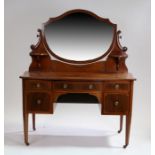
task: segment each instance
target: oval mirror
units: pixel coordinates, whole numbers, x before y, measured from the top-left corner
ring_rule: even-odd
[[[61,18],[55,19],[56,20],[50,19],[50,21],[45,24],[44,29],[45,38],[48,48],[49,46],[50,51],[54,53],[57,57],[66,60],[80,61],[84,61],[93,60],[107,54],[112,44],[114,36],[114,26],[109,21],[107,22],[97,19],[98,16],[95,17],[90,14],[81,12],[75,12],[66,15]]]

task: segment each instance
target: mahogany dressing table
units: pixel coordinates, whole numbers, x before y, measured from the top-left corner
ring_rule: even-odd
[[[29,145],[28,136],[28,118],[29,114],[32,114],[33,130],[35,130],[35,114],[54,114],[54,109],[57,99],[62,95],[72,93],[86,93],[96,97],[101,105],[101,115],[120,115],[120,128],[118,132],[119,134],[122,130],[123,120],[124,115],[126,119],[126,124],[125,145],[122,147],[126,148],[129,143],[132,109],[133,85],[135,78],[128,71],[125,61],[127,57],[127,48],[121,46],[119,40],[121,31],[117,31],[117,25],[112,23],[109,19],[104,19],[89,11],[85,10],[78,10],[69,11],[55,18],[50,18],[47,22],[43,24],[43,28],[38,30],[39,34],[38,33],[39,40],[36,45],[31,45],[32,50],[30,54],[32,61],[29,68],[20,78],[22,78],[23,94],[23,110],[24,132],[24,140],[26,145]]]

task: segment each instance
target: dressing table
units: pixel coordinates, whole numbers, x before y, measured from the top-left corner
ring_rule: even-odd
[[[23,111],[24,133],[24,140],[26,145],[29,145],[28,136],[28,115],[32,113],[33,130],[35,130],[35,114],[54,114],[54,106],[61,95],[72,93],[87,94],[95,96],[99,102],[101,109],[101,115],[120,115],[120,128],[118,132],[119,134],[122,130],[123,122],[123,116],[125,116],[126,120],[125,145],[122,147],[126,148],[129,143],[131,121],[132,109],[133,85],[135,78],[129,73],[125,63],[127,56],[127,48],[121,46],[119,40],[121,31],[117,31],[117,25],[112,23],[109,19],[103,18],[87,10],[78,10],[69,11],[55,18],[51,18],[45,23],[43,25],[42,29],[38,29],[38,35],[39,39],[37,45],[31,45],[31,49],[30,56],[32,57],[32,61],[29,67],[29,70],[19,77],[22,79],[23,101]]]

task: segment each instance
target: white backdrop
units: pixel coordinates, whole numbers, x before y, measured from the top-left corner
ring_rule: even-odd
[[[13,133],[22,130],[22,92],[21,81],[18,77],[26,70],[27,70],[31,61],[29,54],[30,50],[30,44],[37,44],[37,29],[40,28],[42,23],[48,20],[49,17],[54,17],[72,9],[87,9],[105,18],[109,18],[112,22],[117,24],[119,29],[122,31],[122,45],[129,47],[127,52],[129,56],[127,60],[128,71],[133,73],[137,80],[135,83],[133,107],[132,138],[133,140],[140,140],[136,143],[132,140],[133,148],[138,151],[142,151],[145,155],[149,153],[150,129],[150,1],[146,0],[119,0],[115,1],[111,0],[87,0],[83,1],[79,0],[71,1],[73,0],[51,0],[53,1],[45,0],[5,0],[5,129],[6,135],[5,142],[6,146],[5,148],[6,154],[12,153],[15,149],[14,146],[23,145],[23,149],[25,148],[22,141],[22,136],[18,138],[18,142],[13,140]],[[84,112],[82,105],[70,106],[60,105],[60,112],[62,107],[63,106],[66,110],[63,111],[64,116],[69,115],[74,118],[73,113],[69,114],[67,113],[67,108],[79,108],[80,113]],[[79,125],[80,128],[81,119],[80,118],[74,121],[69,116],[65,119],[69,119],[68,126],[70,122],[75,127]],[[82,151],[84,154],[91,152],[91,149],[87,149]],[[60,124],[56,115],[54,115],[56,124]],[[87,112],[88,116],[86,116],[88,123],[91,113]],[[43,120],[43,121],[49,118],[42,118],[38,115],[38,119]],[[115,119],[111,118],[111,123],[115,122]],[[131,148],[131,152],[127,152],[130,154],[134,154]],[[43,126],[39,121],[38,121],[38,125]],[[103,128],[107,124],[103,123]],[[52,123],[52,119],[48,123]],[[103,154],[104,150],[100,150]],[[75,111],[75,116],[78,115]],[[57,116],[63,115],[61,113]],[[89,104],[87,108],[89,110]],[[90,125],[84,125],[85,127]],[[116,153],[115,151],[110,153]],[[62,150],[63,153],[66,152]],[[107,123],[109,123],[108,119]],[[90,110],[91,112],[91,105]]]

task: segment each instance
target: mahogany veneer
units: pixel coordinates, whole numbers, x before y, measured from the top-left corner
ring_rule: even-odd
[[[54,114],[54,104],[57,100],[59,96],[64,94],[71,93],[87,93],[96,96],[101,105],[101,115],[120,115],[120,128],[119,133],[121,132],[123,123],[123,116],[126,116],[126,136],[124,148],[129,144],[129,139],[131,122],[132,108],[133,87],[133,83],[135,79],[128,71],[125,61],[127,57],[126,50],[128,49],[125,47],[121,47],[119,41],[119,37],[120,31],[117,31],[116,24],[111,23],[108,19],[104,19],[88,11],[82,10],[74,10],[66,13],[60,16],[55,18],[51,18],[45,25],[55,21],[56,20],[60,20],[66,16],[73,13],[77,12],[88,14],[94,17],[99,20],[106,22],[113,25],[114,29],[114,37],[113,42],[108,52],[99,58],[93,60],[80,62],[72,61],[61,58],[56,55],[50,50],[45,39],[43,30],[39,30],[39,42],[35,45],[30,46],[32,50],[30,54],[32,58],[32,63],[30,64],[29,71],[27,71],[21,76],[23,83],[23,109],[24,131],[24,136],[25,144],[29,146],[28,137],[28,115],[31,113],[33,117],[33,128],[35,131],[35,114]],[[102,60],[104,56],[108,56],[106,60]],[[49,55],[53,55],[52,59]]]

